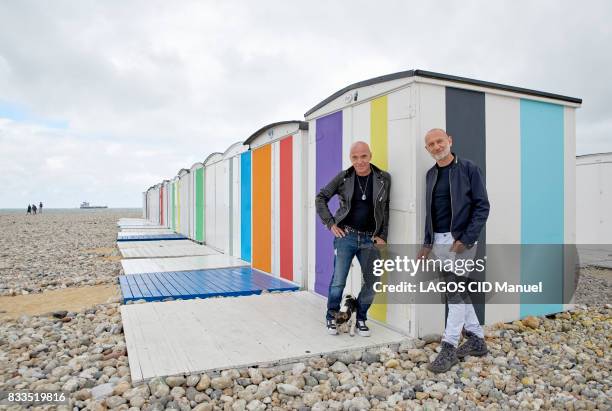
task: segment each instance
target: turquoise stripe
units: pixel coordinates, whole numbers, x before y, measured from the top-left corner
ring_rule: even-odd
[[[241,196],[240,200],[241,212],[241,259],[248,262],[251,262],[251,253],[252,249],[251,244],[251,151],[248,151],[241,154],[240,178],[241,188]]]
[[[520,113],[521,143],[521,241],[522,245],[521,262],[521,283],[528,284],[543,281],[543,294],[521,294],[521,318],[530,315],[542,315],[562,311],[563,281],[564,203],[564,106],[528,100],[521,100]],[[558,304],[536,304],[540,301],[558,301]]]

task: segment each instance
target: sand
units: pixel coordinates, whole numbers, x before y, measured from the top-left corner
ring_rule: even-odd
[[[76,312],[95,305],[105,303],[112,299],[118,300],[120,296],[120,290],[118,285],[99,285],[95,286],[71,288],[56,290],[50,290],[43,293],[15,296],[8,296],[0,297],[0,320],[11,318],[16,318],[24,314],[31,316],[44,314],[57,311],[72,311]]]

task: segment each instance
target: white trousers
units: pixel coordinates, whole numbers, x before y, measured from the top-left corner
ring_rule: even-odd
[[[484,338],[484,332],[479,322],[472,304],[460,302],[462,303],[448,303],[448,314],[445,331],[442,340],[457,347],[460,339],[461,333],[463,328],[481,338]],[[451,233],[434,233],[434,242],[433,251],[435,255],[434,258],[456,258],[455,254],[448,251],[454,241]],[[466,250],[464,258],[474,258],[476,251],[476,245],[469,250]]]

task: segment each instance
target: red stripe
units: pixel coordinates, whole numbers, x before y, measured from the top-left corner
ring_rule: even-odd
[[[293,208],[292,201],[293,197],[292,170],[292,137],[288,137],[280,141],[280,273],[281,277],[291,281],[293,280]]]

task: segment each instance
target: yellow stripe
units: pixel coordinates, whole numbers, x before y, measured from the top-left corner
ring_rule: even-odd
[[[382,96],[372,101],[370,113],[371,117],[371,134],[372,163],[381,169],[386,171],[388,168],[388,111],[387,96]],[[387,294],[381,293],[376,295],[373,303],[369,311],[369,315],[374,319],[383,322],[387,322]],[[387,284],[387,273],[380,277],[382,284]],[[382,252],[381,258],[387,257],[386,253]]]
[[[371,102],[371,134],[371,149],[373,154],[372,159],[373,164],[386,171],[388,168],[388,121],[387,96],[383,96],[376,99]]]

